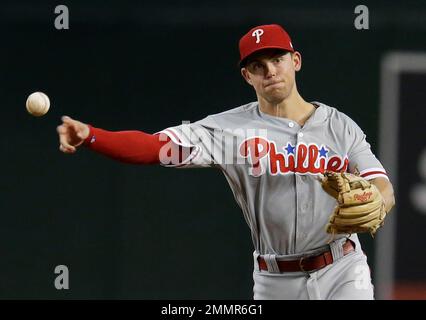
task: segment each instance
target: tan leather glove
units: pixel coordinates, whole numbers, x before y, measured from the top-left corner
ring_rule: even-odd
[[[386,214],[383,197],[377,187],[361,177],[348,173],[325,172],[324,177],[321,182],[323,188],[326,192],[337,200],[338,204],[331,215],[326,228],[327,232],[333,234],[341,234],[369,232],[373,237],[379,227],[383,225]]]

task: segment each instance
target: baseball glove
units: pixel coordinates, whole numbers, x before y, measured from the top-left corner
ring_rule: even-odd
[[[386,214],[384,201],[380,192],[377,187],[361,177],[347,173],[325,172],[324,177],[321,182],[323,188],[326,192],[337,200],[338,204],[334,211],[331,215],[326,228],[327,232],[333,234],[346,234],[368,232],[373,236],[379,227],[383,225]]]

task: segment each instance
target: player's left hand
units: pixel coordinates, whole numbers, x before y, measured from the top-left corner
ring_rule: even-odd
[[[368,232],[373,236],[379,227],[383,225],[386,214],[384,202],[382,195],[375,185],[360,177],[349,173],[338,173],[329,171],[324,173],[324,177],[321,182],[323,188],[326,192],[337,200],[338,204],[331,215],[326,228],[327,232],[332,234],[341,233],[346,234],[355,233]]]

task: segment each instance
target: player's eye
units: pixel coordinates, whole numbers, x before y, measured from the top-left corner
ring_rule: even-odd
[[[262,64],[257,62],[256,62],[252,64],[252,68],[255,70],[257,70],[261,68],[262,68]]]
[[[279,63],[283,61],[283,56],[278,56],[280,57],[276,57],[272,60],[276,63]]]

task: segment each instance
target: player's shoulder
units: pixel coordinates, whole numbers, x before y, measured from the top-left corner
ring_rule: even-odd
[[[324,116],[327,120],[332,122],[335,123],[339,123],[343,125],[356,126],[357,126],[356,122],[348,115],[345,113],[341,111],[339,107],[333,107],[321,102],[314,101],[312,103],[317,105],[321,107],[323,111],[324,115]]]

